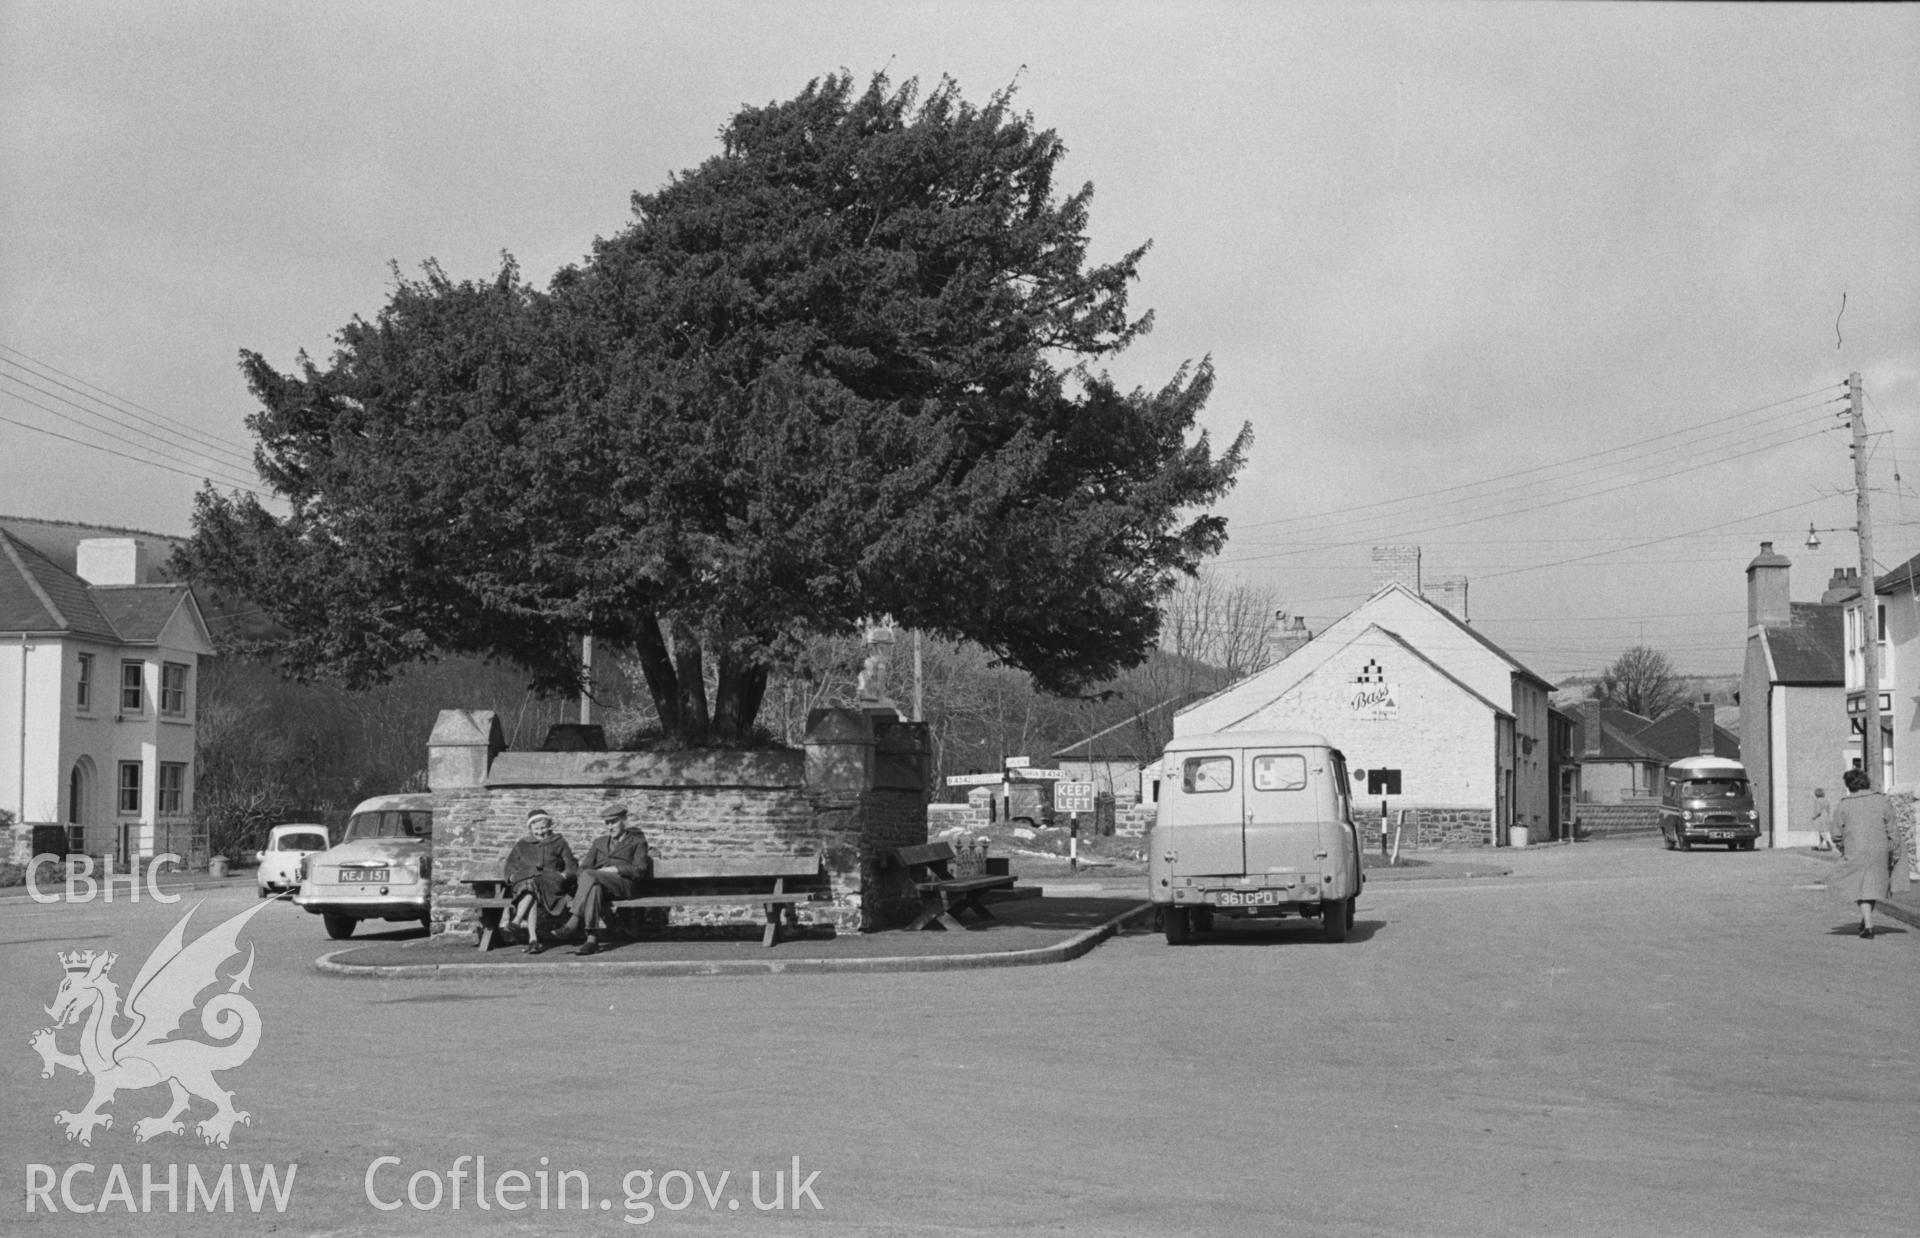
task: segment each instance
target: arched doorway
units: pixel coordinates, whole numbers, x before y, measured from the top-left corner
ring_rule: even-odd
[[[94,783],[94,771],[91,759],[83,756],[74,764],[69,776],[66,820],[67,848],[69,855],[87,852],[87,828],[93,819],[92,806],[92,795]]]

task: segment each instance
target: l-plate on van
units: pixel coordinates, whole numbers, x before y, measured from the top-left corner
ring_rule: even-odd
[[[1184,944],[1194,932],[1208,931],[1216,914],[1238,917],[1318,916],[1326,941],[1347,940],[1363,878],[1345,759],[1324,736],[1310,732],[1248,732],[1176,737],[1164,751],[1161,795],[1149,850],[1150,899],[1161,909],[1168,943]]]

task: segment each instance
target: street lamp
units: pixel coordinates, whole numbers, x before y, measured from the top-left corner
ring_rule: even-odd
[[[1848,526],[1821,528],[1816,528],[1810,523],[1808,537],[1805,544],[1809,550],[1816,550],[1820,548],[1821,544],[1818,534],[1822,532],[1858,532],[1858,526]]]

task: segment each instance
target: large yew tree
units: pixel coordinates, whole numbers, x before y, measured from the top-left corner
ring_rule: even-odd
[[[1224,521],[1204,513],[1241,467],[1249,431],[1217,454],[1195,423],[1213,384],[1210,364],[1184,367],[1158,390],[1121,390],[1094,366],[1149,328],[1125,303],[1145,245],[1106,265],[1087,265],[1089,186],[1060,196],[1052,179],[1065,147],[1000,94],[976,108],[948,81],[925,98],[878,75],[863,90],[844,74],[815,82],[793,100],[742,110],[723,131],[721,153],[633,202],[635,222],[538,290],[507,260],[494,280],[456,283],[429,262],[420,280],[401,279],[378,317],[343,328],[330,364],[284,373],[244,352],[260,474],[291,510],[280,518],[246,495],[200,492],[187,564],[202,580],[249,596],[279,623],[269,649],[292,675],[377,683],[405,663],[455,651],[513,661],[553,693],[580,686],[579,635],[637,654],[665,729],[684,743],[739,742],[750,733],[769,674],[811,633],[841,631],[872,615],[982,645],[1051,692],[1073,693],[1141,660],[1157,639],[1159,598],[1224,542]]]

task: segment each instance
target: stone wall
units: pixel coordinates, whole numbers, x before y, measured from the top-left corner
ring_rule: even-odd
[[[1137,837],[1143,836],[1153,828],[1157,813],[1157,805],[1137,802],[1120,810],[1115,815],[1115,833],[1120,836]]]
[[[1611,837],[1652,836],[1658,833],[1659,806],[1657,801],[1642,801],[1616,804],[1576,804],[1576,837],[1581,839]]]
[[[1492,846],[1493,810],[1486,808],[1466,808],[1423,806],[1406,808],[1402,820],[1402,845],[1418,848],[1443,848],[1466,849]],[[1377,821],[1374,837],[1377,842]]]
[[[645,832],[654,857],[676,859],[751,855],[821,857],[832,899],[798,906],[800,920],[842,931],[866,931],[896,923],[918,904],[904,877],[883,864],[887,849],[926,841],[925,781],[927,746],[924,726],[845,710],[822,710],[810,718],[805,750],[764,752],[696,751],[673,753],[505,751],[495,719],[483,711],[445,711],[435,729],[429,759],[430,787],[436,798],[433,862],[435,933],[467,931],[478,915],[451,902],[467,892],[459,878],[475,870],[492,868],[523,833],[528,809],[544,808],[580,857],[602,832],[601,812],[613,803],[628,808],[630,823]],[[672,923],[759,923],[761,911],[746,904],[672,908]]]

